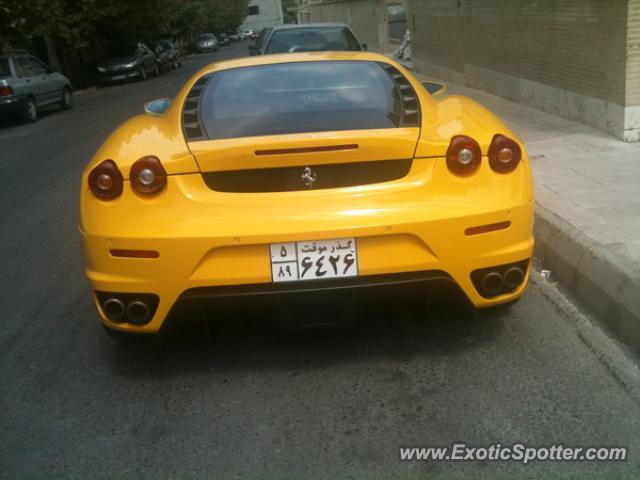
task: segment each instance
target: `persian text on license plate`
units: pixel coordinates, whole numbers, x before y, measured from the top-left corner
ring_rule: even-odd
[[[340,239],[295,242],[271,244],[270,247],[272,278],[272,282],[302,281],[332,278],[354,277],[358,275],[357,246],[355,238],[344,238]]]

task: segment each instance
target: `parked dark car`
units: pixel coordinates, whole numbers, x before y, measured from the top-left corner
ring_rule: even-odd
[[[137,43],[124,44],[117,47],[112,57],[100,63],[98,68],[100,83],[104,84],[133,79],[147,80],[149,74],[159,76],[159,67],[156,61],[156,56],[147,46],[139,42]]]
[[[177,67],[177,60],[173,52],[160,42],[154,42],[149,45],[151,49],[155,55],[157,64],[159,69],[161,73],[167,72]]]
[[[254,51],[254,54],[267,54],[319,51],[360,51],[368,49],[366,45],[359,42],[354,34],[347,25],[336,23],[318,23],[316,24],[293,24],[274,27],[266,35],[262,41],[258,50]]]
[[[264,42],[265,38],[267,38],[273,29],[272,27],[264,27],[262,31],[257,34],[256,39],[254,45],[250,45],[248,48],[250,55],[258,55],[261,51],[261,47]]]
[[[43,106],[58,105],[63,109],[68,109],[73,107],[72,87],[68,79],[27,52],[20,51],[15,53],[0,55],[0,116],[4,117],[13,115],[20,116],[27,122],[34,122],[38,119],[39,111]]]
[[[177,45],[174,41],[167,39],[161,39],[157,41],[161,46],[170,52],[170,57],[174,65],[174,69],[181,66],[180,53],[179,49]]]
[[[218,34],[218,39],[220,47],[221,46],[229,46],[230,44],[230,40],[226,33],[223,32]]]

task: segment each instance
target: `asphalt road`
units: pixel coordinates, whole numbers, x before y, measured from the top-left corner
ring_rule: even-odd
[[[574,310],[559,307],[552,287],[539,281],[532,285],[525,298],[508,312],[470,317],[437,312],[425,321],[400,309],[393,317],[383,310],[352,330],[287,334],[251,323],[241,327],[211,331],[195,326],[164,348],[123,349],[103,334],[83,272],[83,258],[77,233],[79,176],[86,162],[116,124],[141,111],[146,100],[172,95],[197,68],[213,60],[244,54],[244,47],[236,45],[217,54],[188,57],[181,69],[156,79],[79,93],[75,110],[49,113],[33,125],[0,124],[0,424],[0,475],[4,478],[381,478],[637,478],[640,467],[640,417],[635,364],[621,354],[616,342],[605,339],[596,345],[585,340],[594,328],[576,318]],[[523,442],[530,445],[629,446],[629,459],[623,463],[541,462],[526,466],[511,462],[401,462],[400,446],[446,446],[458,441],[477,446]]]

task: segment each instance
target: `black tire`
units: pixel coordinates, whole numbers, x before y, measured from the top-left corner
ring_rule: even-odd
[[[60,105],[63,110],[68,110],[74,107],[74,102],[71,90],[69,87],[64,87],[63,90],[62,94],[62,98],[60,102]]]
[[[155,77],[159,77],[160,75],[160,70],[157,63],[155,63],[154,66],[154,75]]]
[[[38,119],[38,111],[37,106],[33,98],[30,97],[26,100],[23,114],[23,118],[26,123],[35,123]]]
[[[144,65],[142,65],[139,72],[140,74],[140,80],[142,81],[146,81],[147,79],[147,73],[145,68]]]

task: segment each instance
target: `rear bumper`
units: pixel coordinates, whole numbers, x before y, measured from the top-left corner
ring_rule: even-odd
[[[8,115],[14,115],[22,113],[24,111],[26,104],[26,97],[22,96],[10,96],[6,97],[0,97],[0,113]]]
[[[200,174],[169,175],[166,189],[156,198],[142,198],[134,194],[126,181],[122,196],[111,202],[98,201],[89,191],[84,178],[81,198],[81,235],[87,261],[87,274],[94,291],[151,294],[160,298],[153,317],[147,324],[113,323],[107,319],[98,305],[104,324],[115,329],[150,333],[158,331],[178,299],[196,295],[242,294],[245,290],[254,295],[257,290],[273,293],[284,287],[272,285],[269,244],[355,237],[358,245],[358,278],[321,283],[313,281],[290,284],[285,288],[316,289],[339,287],[355,288],[358,284],[377,281],[385,275],[439,273],[455,282],[475,307],[480,308],[506,303],[522,295],[526,287],[530,266],[527,262],[523,281],[518,287],[490,298],[481,295],[473,282],[472,271],[527,261],[533,253],[533,198],[528,168],[524,165],[511,175],[493,176],[485,162],[474,179],[453,178],[442,159],[416,159],[409,174],[400,180],[368,186],[296,192],[238,194],[214,192],[208,188]],[[112,249],[157,251],[159,258],[121,258],[110,255]],[[471,235],[467,229],[494,224],[509,225],[503,229]]]

